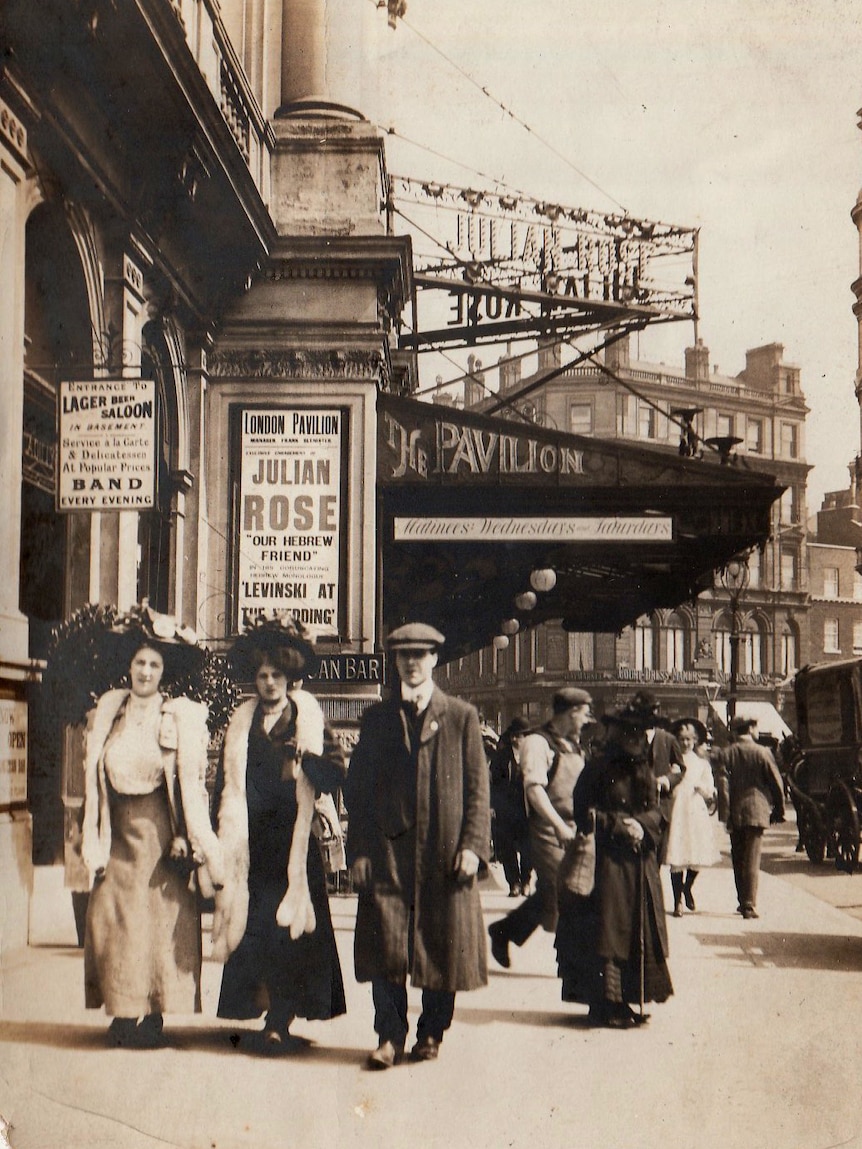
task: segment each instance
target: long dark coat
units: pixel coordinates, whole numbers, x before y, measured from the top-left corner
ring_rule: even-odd
[[[457,883],[454,873],[455,856],[462,849],[471,849],[481,860],[488,861],[490,832],[489,778],[476,709],[435,688],[421,722],[415,774],[412,766],[407,722],[397,697],[370,707],[363,716],[359,740],[351,759],[344,795],[348,809],[348,861],[364,856],[371,860],[371,887],[360,892],[355,935],[355,973],[360,982],[379,976],[403,985],[409,971],[413,985],[452,992],[477,988],[487,983],[486,941],[477,882]],[[409,936],[412,909],[413,931]]]
[[[652,928],[662,956],[666,958],[669,952],[662,889],[656,854],[662,835],[663,819],[656,800],[653,773],[648,763],[617,754],[610,748],[587,765],[574,789],[575,822],[581,827],[588,822],[590,809],[595,810],[597,857],[596,889],[599,903],[599,928],[596,951],[600,957],[625,961],[636,951],[638,942],[636,937],[639,871],[642,865],[645,888],[647,926]],[[640,852],[636,854],[627,842],[621,823],[628,817],[636,818],[645,832]]]

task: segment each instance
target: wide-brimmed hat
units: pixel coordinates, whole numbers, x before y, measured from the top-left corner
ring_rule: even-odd
[[[432,626],[419,622],[404,624],[391,632],[385,641],[387,649],[394,653],[407,650],[436,651],[445,643],[445,636]]]
[[[125,671],[136,652],[145,646],[158,651],[164,660],[164,678],[172,680],[192,674],[200,668],[205,658],[205,651],[198,644],[197,635],[193,629],[181,623],[173,616],[154,611],[145,600],[117,617],[112,627],[104,632],[105,649]]]
[[[249,682],[254,679],[261,665],[267,661],[290,677],[300,678],[313,668],[316,656],[311,639],[303,625],[291,616],[278,615],[274,617],[258,619],[237,638],[227,655],[229,665],[240,680]]]
[[[633,733],[643,733],[655,727],[654,716],[642,707],[634,706],[630,702],[614,710],[601,715],[601,721],[608,727],[613,726]]]
[[[670,728],[672,733],[678,737],[680,730],[683,726],[690,726],[695,730],[699,744],[705,744],[708,738],[708,731],[704,723],[694,717],[683,717],[676,720],[672,723]]]

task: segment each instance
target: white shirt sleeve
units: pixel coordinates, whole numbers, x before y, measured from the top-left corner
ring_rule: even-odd
[[[554,753],[546,738],[538,734],[526,735],[521,745],[521,760],[520,765],[525,791],[530,785],[537,784],[547,789],[550,768],[554,760]]]

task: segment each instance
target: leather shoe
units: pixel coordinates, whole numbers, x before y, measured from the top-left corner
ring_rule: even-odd
[[[745,907],[742,911],[742,917],[746,920],[756,919],[760,917],[756,910],[752,907]]]
[[[501,966],[506,969],[510,968],[511,963],[509,955],[509,942],[491,927],[489,931],[491,946],[491,953],[494,960]]]
[[[383,1040],[377,1048],[368,1055],[367,1063],[368,1069],[379,1070],[388,1069],[399,1063],[403,1055],[403,1047],[397,1046],[389,1040]]]
[[[411,1060],[415,1062],[431,1061],[438,1058],[440,1042],[435,1038],[429,1035],[426,1035],[418,1040],[411,1052]]]

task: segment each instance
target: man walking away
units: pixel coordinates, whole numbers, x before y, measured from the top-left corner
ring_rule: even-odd
[[[715,763],[720,809],[727,811],[727,828],[730,835],[731,855],[738,898],[737,910],[746,919],[758,918],[756,905],[763,833],[768,824],[784,822],[785,813],[783,783],[772,753],[757,741],[757,722],[753,718],[735,717],[730,725],[733,744],[718,754]]]

